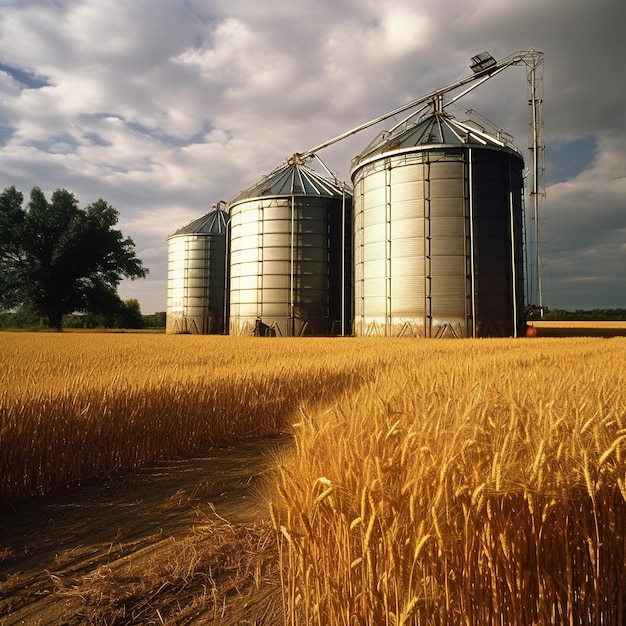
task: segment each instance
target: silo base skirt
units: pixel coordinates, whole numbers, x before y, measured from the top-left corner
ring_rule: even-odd
[[[220,334],[222,330],[219,319],[213,316],[207,317],[200,317],[176,316],[170,315],[167,319],[167,325],[166,332],[169,334]]]
[[[418,318],[413,320],[393,319],[367,319],[355,320],[354,331],[355,336],[378,337],[421,338],[464,338],[468,336],[465,322],[457,320],[442,321],[436,320],[425,322],[423,318]]]
[[[511,323],[500,320],[488,320],[480,321],[480,319],[477,323],[476,337],[487,338],[491,337],[495,338],[502,337],[508,337],[512,336],[511,327]]]
[[[235,336],[281,337],[296,337],[319,336],[325,336],[328,334],[320,331],[327,320],[322,320],[323,323],[315,324],[315,319],[312,324],[307,320],[296,318],[272,318],[268,317],[256,318],[244,318],[240,317],[236,318],[231,317],[230,324],[229,334]]]

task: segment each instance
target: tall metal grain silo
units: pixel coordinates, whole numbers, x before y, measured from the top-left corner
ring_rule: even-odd
[[[226,254],[228,214],[225,203],[221,202],[205,215],[193,221],[168,236],[168,265],[166,333],[203,334],[215,334],[224,332]]]
[[[253,186],[241,192],[229,203],[231,214],[229,293],[230,309],[229,329],[231,335],[295,336],[309,335],[339,335],[349,332],[351,316],[352,288],[351,263],[352,199],[351,192],[343,183],[321,174],[301,161],[297,154]]]
[[[523,159],[517,150],[496,135],[488,133],[474,124],[457,120],[445,112],[439,101],[434,103],[431,112],[417,122],[407,123],[394,132],[384,133],[353,160],[351,174],[354,186],[355,301],[354,334],[362,336],[467,337],[516,336],[524,331],[523,209],[522,205]]]

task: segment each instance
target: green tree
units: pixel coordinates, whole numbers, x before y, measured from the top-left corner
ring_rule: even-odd
[[[145,327],[144,316],[141,314],[139,302],[135,299],[123,301],[116,296],[96,313],[90,312],[67,316],[63,321],[63,328],[84,328],[93,329],[97,328],[120,329],[140,329]]]
[[[36,329],[40,323],[40,318],[31,311],[25,308],[19,308],[15,310],[16,311],[0,313],[0,329],[6,330],[11,329]]]
[[[120,313],[120,328],[136,329],[140,329],[144,327],[144,320],[140,308],[140,303],[135,299],[130,299],[123,302]]]
[[[166,314],[165,310],[160,312],[156,312],[152,314],[144,315],[143,314],[144,326],[146,328],[161,329],[166,327]]]
[[[14,187],[7,187],[0,196],[0,306],[6,310],[20,306],[25,306],[47,320],[49,326],[61,331],[63,316],[74,311],[97,312],[117,297],[116,289],[123,277],[134,279],[145,277],[148,271],[136,256],[134,242],[115,228],[119,215],[116,209],[101,199],[83,209],[79,208],[77,199],[69,191],[62,189],[54,191],[49,202],[39,187],[32,188],[29,205],[23,210],[23,194]]]

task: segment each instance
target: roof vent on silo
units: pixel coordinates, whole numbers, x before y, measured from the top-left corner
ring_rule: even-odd
[[[206,214],[188,223],[171,234],[170,237],[189,234],[220,234],[225,233],[228,220],[228,206],[226,202],[221,201],[216,204],[212,205],[211,210]]]
[[[511,136],[501,130],[496,130],[495,125],[472,110],[465,111],[469,118],[462,122],[446,112],[435,103],[432,110],[417,120],[407,120],[391,130],[383,131],[359,154],[352,161],[352,171],[364,161],[383,153],[400,152],[422,146],[472,146],[489,147],[498,149],[507,148],[519,152],[511,142]]]
[[[231,206],[241,201],[264,196],[304,196],[341,197],[350,191],[348,186],[335,178],[331,178],[322,174],[304,163],[296,153],[290,159],[257,182],[237,194],[230,202]]]

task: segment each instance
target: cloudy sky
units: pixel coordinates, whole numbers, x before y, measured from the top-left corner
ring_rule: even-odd
[[[469,73],[469,58],[485,49],[499,60],[516,51],[534,48],[545,53],[544,82],[549,282],[543,302],[559,308],[626,307],[626,85],[624,78],[626,3],[617,0],[252,0],[0,0],[0,190],[13,184],[27,196],[34,185],[49,194],[58,187],[72,191],[83,206],[103,197],[120,211],[120,229],[135,241],[138,255],[151,270],[148,279],[121,284],[120,296],[139,299],[143,313],[166,310],[167,235],[267,174],[294,152],[302,152]],[[460,101],[514,136],[516,145],[528,156],[527,89],[525,68],[514,66]],[[347,180],[350,162],[386,124],[364,131],[319,153],[328,167]]]

